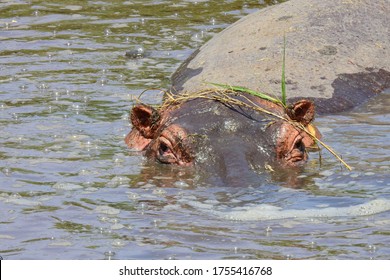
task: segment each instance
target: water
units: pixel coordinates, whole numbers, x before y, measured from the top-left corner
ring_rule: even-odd
[[[136,97],[146,89],[154,89],[143,95],[143,102],[158,103],[162,99],[157,88],[168,89],[170,75],[194,50],[223,28],[245,15],[258,9],[265,1],[207,1],[89,1],[85,3],[62,1],[21,1],[2,1],[0,9],[0,255],[5,259],[247,259],[252,258],[295,259],[390,259],[389,203],[390,199],[389,95],[385,94],[352,112],[317,118],[317,124],[324,135],[324,141],[337,150],[354,169],[351,173],[341,167],[337,160],[324,150],[321,162],[318,154],[312,153],[304,172],[295,175],[271,173],[272,180],[257,187],[246,187],[243,177],[243,188],[237,189],[211,186],[197,183],[199,174],[191,170],[145,163],[145,159],[138,153],[128,152],[122,140],[129,130],[128,113]],[[125,56],[126,51],[137,55]]]

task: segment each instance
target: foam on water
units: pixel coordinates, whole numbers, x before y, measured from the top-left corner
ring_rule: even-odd
[[[323,218],[342,217],[354,217],[372,215],[387,211],[390,211],[390,199],[376,199],[360,204],[351,206],[343,207],[312,208],[306,209],[285,209],[267,204],[262,204],[255,206],[238,207],[230,210],[216,210],[213,208],[198,202],[188,201],[187,203],[203,212],[206,212],[218,217],[231,220],[250,221],[272,220],[285,219]]]

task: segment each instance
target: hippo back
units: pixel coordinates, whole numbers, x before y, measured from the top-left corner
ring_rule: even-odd
[[[290,99],[305,97],[319,100],[319,111],[326,112],[345,110],[363,102],[363,101],[390,86],[390,38],[389,34],[390,18],[390,5],[388,0],[371,1],[367,0],[309,0],[292,0],[284,3],[266,8],[243,18],[217,35],[198,50],[180,67],[172,77],[172,89],[176,92],[198,91],[210,87],[209,82],[242,86],[280,96],[281,88],[282,56],[284,35],[286,36],[286,68],[287,94]]]

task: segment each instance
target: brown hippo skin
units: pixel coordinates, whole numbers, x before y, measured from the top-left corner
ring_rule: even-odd
[[[155,158],[162,163],[190,166],[197,162],[201,163],[210,153],[203,155],[205,147],[212,153],[232,158],[231,154],[238,154],[237,150],[246,150],[263,154],[266,158],[271,157],[276,159],[281,164],[288,166],[297,166],[307,159],[305,147],[314,145],[313,139],[306,133],[292,124],[283,120],[278,121],[272,120],[265,115],[239,107],[227,106],[221,102],[207,101],[200,99],[196,99],[183,104],[178,108],[160,112],[149,106],[142,104],[137,105],[132,109],[131,118],[133,129],[126,137],[125,141],[130,149],[145,150],[147,156]],[[307,125],[312,121],[314,106],[311,102],[303,100],[294,104],[294,109],[305,103],[303,117],[308,118]],[[274,107],[273,112],[283,115],[283,110],[269,103],[268,107]],[[251,156],[247,153],[246,160]],[[290,118],[285,113],[284,118]],[[210,115],[212,115],[212,120],[210,123]]]
[[[130,148],[140,151],[145,151],[145,155],[162,163],[183,166],[196,166],[210,173],[215,180],[220,181],[225,185],[239,185],[241,178],[253,178],[254,182],[258,181],[256,173],[262,170],[267,166],[279,166],[293,168],[301,166],[307,159],[306,147],[315,144],[310,136],[287,121],[272,117],[267,114],[251,110],[250,108],[230,105],[219,102],[202,99],[196,99],[186,102],[176,107],[158,111],[150,106],[143,104],[136,105],[132,110],[130,118],[134,129],[126,136],[125,141]],[[294,120],[312,127],[310,124],[314,116],[314,103],[302,100],[294,104],[292,109],[298,113]],[[252,100],[276,114],[292,120],[282,107],[263,100],[257,100],[253,98]]]
[[[292,124],[291,120],[300,123],[319,137],[319,132],[311,124],[314,118],[315,103],[320,112],[326,113],[347,110],[359,104],[390,86],[389,59],[389,1],[319,1],[292,0],[262,10],[244,18],[220,33],[198,50],[172,76],[172,92],[177,95],[187,92],[196,92],[210,87],[206,82],[226,83],[274,93],[280,92],[281,53],[284,32],[287,38],[287,90],[291,106],[288,113],[282,106],[251,96],[236,96],[246,103],[252,102],[278,115],[283,116],[284,120],[253,110],[249,107],[225,104],[221,102],[202,99],[195,99],[159,110],[144,104],[134,105],[130,117],[133,128],[124,140],[131,149],[145,152],[146,156],[161,163],[183,166],[197,166],[209,173],[210,177],[217,178],[225,185],[240,185],[241,178],[254,178],[254,183],[266,167],[290,169],[296,169],[308,159],[306,149],[314,144],[312,137]]]

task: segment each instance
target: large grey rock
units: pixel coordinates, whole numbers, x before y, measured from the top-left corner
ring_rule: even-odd
[[[364,91],[378,92],[389,86],[390,56],[390,0],[292,0],[287,2],[266,8],[243,18],[214,37],[192,55],[177,71],[172,77],[173,90],[179,92],[188,91],[192,92],[212,87],[205,82],[223,83],[242,86],[280,96],[281,89],[280,85],[282,66],[283,38],[286,34],[286,66],[287,92],[289,98],[306,97],[329,99],[335,94],[337,87],[341,88],[339,95],[352,94],[360,88]],[[349,80],[349,89],[343,89],[343,80]],[[363,98],[357,94],[356,99]]]

